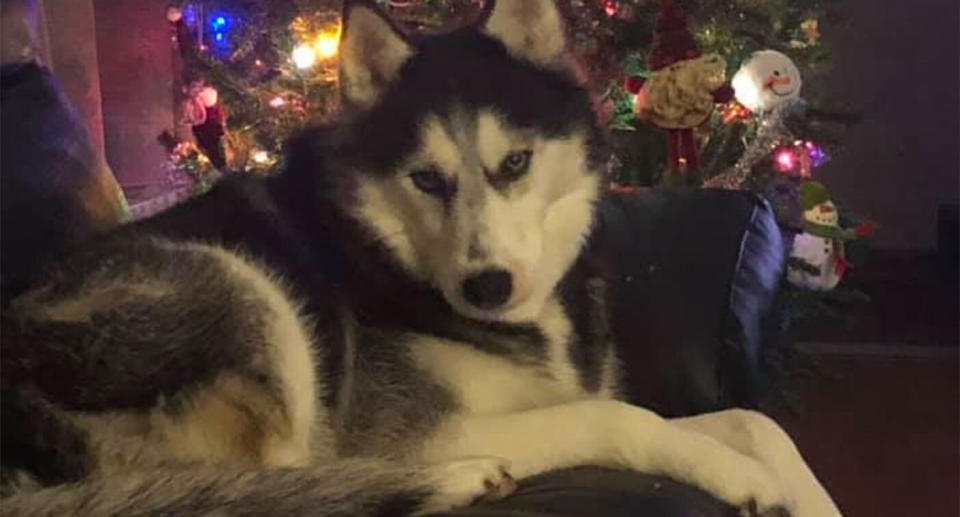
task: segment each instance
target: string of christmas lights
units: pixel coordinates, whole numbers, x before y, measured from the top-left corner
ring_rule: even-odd
[[[337,69],[341,28],[339,6],[332,0],[303,0],[294,4],[242,4],[225,0],[196,0],[170,6],[166,14],[183,72],[180,80],[184,94],[180,119],[189,127],[193,137],[193,149],[209,160],[207,166],[228,174],[241,172],[266,173],[278,166],[282,156],[281,148],[288,135],[302,127],[331,115],[337,110]],[[184,167],[188,177],[199,178],[200,164],[173,150],[168,159],[168,167]],[[197,184],[207,188],[210,183],[198,180]]]

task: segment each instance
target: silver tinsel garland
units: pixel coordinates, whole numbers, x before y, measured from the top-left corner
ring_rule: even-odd
[[[731,190],[740,190],[750,175],[754,166],[784,144],[793,142],[795,138],[793,133],[788,126],[788,121],[805,115],[807,104],[802,98],[794,98],[784,102],[765,114],[758,115],[759,119],[757,133],[737,162],[732,167],[708,180],[703,184],[704,188],[715,188]]]

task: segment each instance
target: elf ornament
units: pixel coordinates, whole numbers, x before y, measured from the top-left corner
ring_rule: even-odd
[[[803,232],[795,237],[787,269],[787,278],[790,283],[798,287],[818,291],[827,291],[832,289],[840,282],[850,265],[845,256],[844,242],[871,235],[875,229],[871,223],[864,223],[853,229],[842,229],[839,225],[839,214],[825,186],[818,182],[811,181],[800,185],[800,198],[804,219]]]
[[[724,60],[717,54],[702,55],[698,44],[688,29],[682,8],[673,0],[660,0],[655,29],[653,48],[646,64],[652,73],[641,85],[634,79],[627,89],[639,86],[634,107],[639,117],[657,126],[668,130],[668,183],[698,183],[699,160],[693,129],[707,120],[717,102],[727,102],[732,96],[732,91],[726,83]]]
[[[166,18],[170,24],[172,35],[172,40],[178,47],[182,55],[191,55],[196,51],[195,36],[186,22],[184,18],[182,9],[178,6],[172,5],[166,9]]]
[[[225,170],[227,163],[226,150],[224,140],[226,133],[226,114],[218,103],[218,91],[212,87],[196,82],[189,87],[187,99],[183,100],[182,107],[184,121],[190,125],[198,146],[218,170]]]
[[[785,101],[796,98],[799,94],[802,83],[799,71],[793,62],[784,54],[771,50],[763,50],[754,53],[744,62],[732,78],[731,83],[736,100],[742,105],[754,113],[761,114],[768,112]]]

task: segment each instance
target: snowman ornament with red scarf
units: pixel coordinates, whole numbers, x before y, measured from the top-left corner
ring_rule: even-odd
[[[850,265],[845,256],[845,242],[872,235],[874,228],[873,223],[864,223],[852,229],[841,229],[839,214],[824,185],[814,181],[809,181],[800,186],[800,199],[804,212],[804,225],[803,232],[795,236],[788,264],[787,278],[790,283],[798,287],[818,291],[827,291],[832,289],[840,282]]]
[[[798,97],[802,83],[799,71],[793,62],[785,54],[772,50],[763,50],[754,53],[743,63],[732,79],[731,83],[736,100],[753,113],[762,114],[769,112],[784,102]]]

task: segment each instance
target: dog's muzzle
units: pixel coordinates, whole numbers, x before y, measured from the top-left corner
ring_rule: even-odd
[[[464,299],[474,306],[482,310],[491,310],[505,305],[512,295],[513,287],[511,272],[501,269],[488,269],[467,278],[461,285]]]

